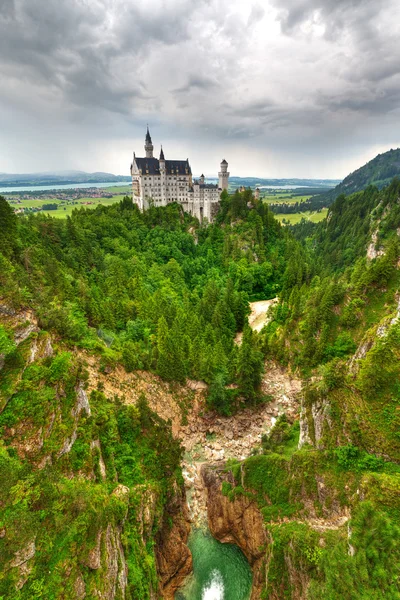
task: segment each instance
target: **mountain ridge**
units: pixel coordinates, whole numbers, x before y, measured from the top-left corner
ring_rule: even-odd
[[[10,187],[21,185],[41,185],[87,183],[118,182],[124,181],[129,182],[131,177],[123,175],[115,175],[110,173],[102,172],[86,173],[88,172],[71,170],[72,171],[46,172],[40,173],[14,174],[0,173],[0,182],[3,186]]]
[[[378,155],[374,158],[348,175],[331,191],[325,193],[318,197],[328,200],[330,205],[341,194],[349,195],[363,190],[370,185],[374,185],[379,189],[386,187],[390,184],[394,177],[400,176],[400,147]]]

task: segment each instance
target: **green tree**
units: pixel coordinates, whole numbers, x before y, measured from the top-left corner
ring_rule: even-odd
[[[0,252],[7,256],[11,255],[12,251],[15,246],[17,229],[17,217],[14,213],[13,209],[4,197],[0,195]]]
[[[259,394],[262,380],[262,375],[264,368],[263,356],[261,352],[258,348],[257,340],[257,336],[247,324],[243,331],[242,343],[239,350],[237,365],[237,379],[240,393],[248,400],[255,400]]]

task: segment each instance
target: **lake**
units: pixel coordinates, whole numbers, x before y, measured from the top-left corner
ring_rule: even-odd
[[[90,183],[63,184],[59,184],[40,186],[27,186],[5,187],[0,187],[0,192],[6,193],[7,192],[21,192],[25,191],[30,192],[38,191],[55,190],[72,190],[76,189],[99,188],[103,188],[119,186],[129,186],[131,182],[112,182]]]

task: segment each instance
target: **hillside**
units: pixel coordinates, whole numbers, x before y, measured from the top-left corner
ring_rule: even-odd
[[[331,191],[324,193],[323,196],[328,203],[327,205],[331,204],[339,195],[343,194],[348,195],[363,190],[370,185],[373,185],[380,189],[390,184],[393,178],[400,175],[400,149],[391,150],[379,155],[349,175]]]
[[[332,189],[316,195],[298,205],[285,205],[275,204],[272,208],[275,213],[284,213],[313,211],[328,207],[335,201],[337,197],[343,194],[347,196],[357,192],[365,190],[368,186],[372,185],[379,189],[382,189],[390,184],[394,177],[400,177],[400,149],[391,150],[378,155],[372,160],[349,175],[341,182]]]

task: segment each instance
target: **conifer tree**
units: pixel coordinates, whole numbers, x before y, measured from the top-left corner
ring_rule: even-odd
[[[220,414],[229,415],[231,412],[231,407],[230,403],[229,390],[226,389],[226,373],[223,371],[218,371],[214,376],[212,381],[210,385],[208,394],[207,401],[210,407],[215,410]]]
[[[157,337],[157,348],[158,352],[157,367],[157,372],[162,378],[166,380],[170,380],[171,376],[170,359],[168,345],[168,326],[166,321],[163,316],[158,320]]]
[[[0,196],[0,251],[6,256],[10,256],[11,253],[14,246],[17,227],[17,218],[13,210],[4,197]]]
[[[263,356],[257,347],[256,336],[247,324],[243,331],[243,336],[238,358],[237,367],[237,376],[240,393],[247,399],[252,400],[256,399],[259,392],[262,380],[262,374],[264,369]]]

